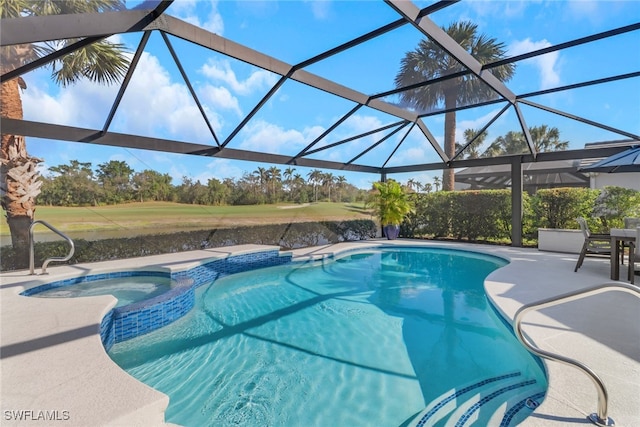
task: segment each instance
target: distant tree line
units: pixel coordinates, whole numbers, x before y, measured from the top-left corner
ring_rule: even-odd
[[[295,168],[289,167],[283,170],[275,166],[267,168],[259,167],[253,172],[245,172],[240,179],[226,178],[222,180],[211,178],[205,183],[184,176],[180,185],[174,185],[170,175],[147,169],[137,173],[124,161],[111,161],[100,164],[94,169],[91,163],[72,160],[67,164],[50,167],[47,174],[43,174],[41,192],[36,199],[39,205],[62,206],[88,206],[107,205],[132,202],[161,201],[207,205],[249,205],[285,202],[294,203],[302,203],[323,201],[340,202],[352,202],[364,200],[366,192],[347,182],[345,177],[317,170],[313,170],[304,177]]]

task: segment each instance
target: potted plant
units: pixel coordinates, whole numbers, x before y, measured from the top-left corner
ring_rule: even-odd
[[[378,218],[383,229],[384,235],[390,240],[396,239],[399,233],[400,225],[407,214],[413,211],[413,207],[404,190],[398,182],[392,179],[385,181],[381,181],[373,183],[373,190],[367,202],[367,206],[374,209],[374,213]]]

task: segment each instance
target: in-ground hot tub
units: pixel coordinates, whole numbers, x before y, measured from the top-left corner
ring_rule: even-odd
[[[119,304],[107,313],[101,320],[100,333],[103,344],[107,351],[116,343],[131,339],[158,329],[171,323],[187,314],[195,305],[195,289],[203,285],[230,274],[291,262],[291,253],[280,254],[279,249],[271,249],[259,250],[229,256],[217,257],[199,262],[187,269],[174,271],[164,270],[117,271],[69,278],[48,283],[24,290],[20,295],[38,297],[81,297],[110,294],[118,298]]]
[[[183,274],[173,275],[167,271],[118,271],[71,278],[48,283],[23,291],[20,295],[33,297],[54,298],[86,297],[101,295],[113,295],[118,301],[115,307],[102,319],[100,331],[102,342],[107,350],[114,344],[157,329],[179,319],[192,309],[194,304],[193,281]]]
[[[80,277],[46,284],[24,291],[21,295],[49,298],[58,298],[81,297],[103,295],[113,295],[118,301],[115,307],[121,307],[156,297],[163,294],[177,285],[176,281],[172,280],[168,273],[143,271],[144,272],[119,272]]]

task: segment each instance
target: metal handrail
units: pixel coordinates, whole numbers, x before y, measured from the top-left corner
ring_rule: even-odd
[[[52,257],[45,259],[45,260],[42,266],[42,270],[41,274],[46,274],[46,268],[51,261],[55,261],[62,262],[68,261],[73,255],[75,250],[75,246],[73,242],[70,238],[50,224],[45,221],[41,220],[36,220],[31,223],[29,230],[30,256],[30,274],[34,276],[34,247],[33,230],[36,224],[41,224],[45,226],[57,234],[65,239],[70,245],[70,251],[68,255],[64,257]]]
[[[575,291],[544,299],[534,303],[524,305],[517,311],[514,317],[514,332],[521,343],[531,352],[541,357],[561,362],[576,367],[585,373],[593,382],[596,387],[598,394],[598,402],[597,413],[590,414],[587,418],[593,423],[599,426],[614,426],[615,424],[613,420],[607,416],[608,408],[608,394],[603,382],[589,367],[578,361],[561,355],[556,354],[534,347],[523,335],[521,323],[522,319],[526,313],[533,310],[545,308],[605,292],[613,288],[634,294],[640,297],[640,287],[631,284],[610,282],[592,287]]]

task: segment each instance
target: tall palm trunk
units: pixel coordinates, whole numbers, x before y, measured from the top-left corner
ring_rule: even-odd
[[[444,147],[445,154],[446,154],[450,160],[455,154],[455,145],[456,115],[455,111],[450,111],[445,114],[445,124]],[[443,169],[442,186],[443,191],[453,191],[455,182],[454,169]],[[449,90],[445,95],[445,109],[449,110],[456,107],[456,90]]]
[[[5,212],[16,256],[15,260],[17,268],[24,268],[28,266],[29,228],[34,218],[35,206],[35,198],[40,192],[41,183],[38,179],[37,165],[41,160],[30,156],[27,152],[24,136],[2,134],[0,150],[0,190],[1,204]],[[22,103],[19,90],[25,87],[21,78],[17,78],[2,83],[0,97],[0,116],[10,118],[23,119]]]

